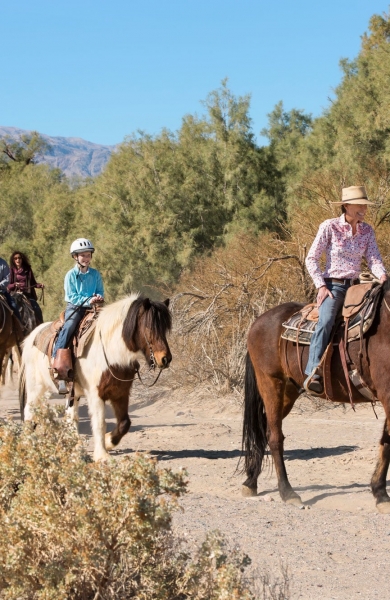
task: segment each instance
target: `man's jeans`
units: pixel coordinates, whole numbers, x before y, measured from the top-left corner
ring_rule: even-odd
[[[65,312],[65,321],[64,325],[60,331],[59,335],[55,344],[53,352],[53,358],[55,358],[58,349],[63,349],[67,348],[72,337],[80,321],[89,307],[81,306],[83,307],[78,307],[68,302]]]
[[[311,340],[308,361],[305,371],[306,375],[311,375],[313,371],[318,365],[330,340],[331,333],[336,319],[338,315],[341,311],[346,293],[349,287],[349,282],[345,285],[338,283],[326,282],[327,287],[332,293],[335,298],[326,297],[319,309],[319,319]]]

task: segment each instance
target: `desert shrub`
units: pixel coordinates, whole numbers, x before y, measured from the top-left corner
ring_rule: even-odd
[[[310,300],[313,294],[313,288],[304,265],[306,247],[299,237],[294,239],[288,234],[285,241],[270,233],[259,237],[241,234],[232,239],[226,248],[216,250],[210,257],[199,260],[192,270],[183,275],[172,296],[172,306],[174,327],[172,345],[175,358],[173,368],[176,377],[183,384],[197,384],[201,381],[209,382],[222,393],[233,390],[241,393],[244,374],[247,332],[254,319],[266,310],[282,302],[293,300],[300,301]]]
[[[178,506],[178,499],[186,490],[186,476],[184,472],[175,473],[168,469],[159,469],[156,462],[144,455],[111,461],[105,464],[92,463],[72,425],[63,422],[54,410],[42,406],[36,411],[35,426],[28,422],[22,426],[8,421],[0,422],[0,598],[27,600],[95,599],[180,600],[192,599],[196,600],[249,599],[254,598],[243,578],[243,573],[250,560],[238,551],[229,552],[220,534],[211,534],[192,559],[175,538],[171,530],[172,513]]]

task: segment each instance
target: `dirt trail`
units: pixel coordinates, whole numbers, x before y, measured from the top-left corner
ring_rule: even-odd
[[[161,386],[150,390],[138,388],[133,396],[130,410],[132,429],[114,455],[119,457],[136,451],[147,452],[157,457],[162,465],[176,469],[184,466],[189,474],[189,493],[180,501],[184,510],[175,514],[174,529],[192,544],[202,540],[209,529],[220,529],[233,544],[239,544],[249,555],[260,572],[269,571],[276,575],[280,574],[280,564],[287,565],[291,581],[292,598],[316,600],[364,598],[368,600],[387,596],[390,541],[390,516],[377,514],[369,486],[370,479],[375,465],[383,420],[383,410],[377,407],[378,421],[369,405],[358,407],[355,414],[349,406],[315,410],[310,400],[301,400],[284,424],[286,464],[290,480],[309,509],[301,510],[282,504],[277,493],[275,474],[270,469],[259,479],[259,496],[250,499],[241,497],[242,475],[236,474],[241,442],[241,409],[236,398],[211,399],[207,394],[175,392]],[[19,419],[16,390],[7,387],[0,391],[0,415]],[[90,436],[90,426],[86,405],[82,402],[80,413],[80,433]],[[114,420],[109,407],[107,413],[108,429],[113,427]]]

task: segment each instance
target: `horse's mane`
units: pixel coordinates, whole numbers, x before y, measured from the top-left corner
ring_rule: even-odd
[[[132,340],[137,330],[139,310],[143,307],[145,311],[145,325],[151,330],[154,337],[159,338],[164,337],[169,330],[170,332],[172,325],[172,319],[170,311],[165,303],[151,300],[139,294],[132,294],[128,296],[104,307],[97,321],[96,331],[101,333],[105,339],[111,339],[115,331],[120,330],[123,338],[127,340]]]
[[[131,303],[126,317],[124,321],[122,334],[124,339],[128,340],[132,340],[138,327],[138,317],[141,306],[145,312],[145,324],[151,331],[154,338],[161,338],[165,337],[166,333],[171,330],[172,324],[172,319],[170,311],[165,303],[151,300],[141,295]]]

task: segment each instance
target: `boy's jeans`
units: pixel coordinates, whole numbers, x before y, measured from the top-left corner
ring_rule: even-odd
[[[63,349],[68,347],[70,340],[76,329],[80,321],[89,307],[81,306],[83,307],[78,307],[68,302],[65,312],[65,323],[60,332],[54,347],[53,354],[53,358],[55,358],[57,350],[61,348]]]
[[[349,280],[347,284],[327,282],[327,287],[332,293],[335,298],[326,297],[319,309],[319,319],[311,340],[308,361],[305,371],[306,375],[311,375],[313,371],[318,365],[330,340],[331,333],[336,319],[342,308],[345,296],[350,285]]]

